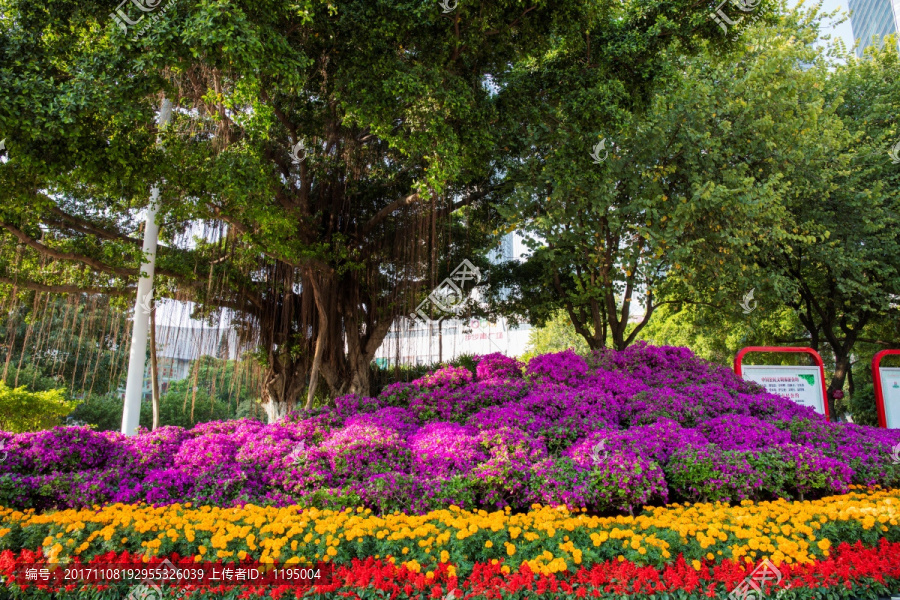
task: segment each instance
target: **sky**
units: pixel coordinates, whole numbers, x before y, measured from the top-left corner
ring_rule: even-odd
[[[830,33],[835,38],[839,37],[843,39],[848,50],[853,47],[854,41],[851,24],[849,18],[845,22],[836,27],[831,28],[825,27],[822,28],[822,34],[826,34]],[[849,5],[848,0],[823,0],[822,11],[829,12],[835,9],[839,8],[844,12],[849,13]]]

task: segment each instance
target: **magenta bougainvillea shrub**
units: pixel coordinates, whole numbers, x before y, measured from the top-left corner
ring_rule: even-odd
[[[499,353],[495,353],[481,357],[476,368],[476,376],[479,381],[484,381],[494,379],[502,380],[522,378],[525,365],[519,361]]]
[[[643,505],[679,501],[729,501],[816,497],[846,491],[850,485],[900,486],[900,465],[894,464],[892,448],[900,442],[900,432],[827,421],[815,412],[736,377],[728,368],[703,361],[686,349],[637,344],[623,351],[601,350],[586,358],[569,351],[535,357],[526,365],[497,353],[475,359],[473,370],[448,366],[414,381],[387,386],[378,397],[341,396],[328,408],[295,411],[276,424],[246,420],[206,423],[193,428],[165,427],[129,438],[72,426],[25,434],[0,433],[0,504],[17,508],[80,507],[115,502],[305,505],[334,508],[366,506],[376,511],[418,512],[445,507],[526,509],[533,503],[564,504],[601,513],[634,512]]]
[[[466,475],[477,465],[487,460],[488,454],[481,446],[477,428],[446,422],[435,422],[426,425],[409,437],[409,444],[412,451],[413,470],[428,479],[447,479],[455,475]]]

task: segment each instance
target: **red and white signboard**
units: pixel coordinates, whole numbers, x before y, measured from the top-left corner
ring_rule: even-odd
[[[874,355],[872,363],[872,372],[880,427],[895,429],[900,427],[900,367],[880,367],[881,360],[887,355],[900,355],[900,350],[885,350]]]
[[[735,373],[746,380],[758,383],[770,393],[786,397],[799,404],[813,408],[817,412],[830,418],[826,397],[827,391],[825,380],[824,366],[820,355],[814,350],[810,348],[782,347],[748,347],[741,350],[736,356],[734,366]],[[816,362],[816,366],[754,365],[742,365],[743,357],[750,352],[778,352],[805,353],[811,355]]]

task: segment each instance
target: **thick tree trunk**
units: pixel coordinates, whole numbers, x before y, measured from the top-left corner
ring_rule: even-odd
[[[832,421],[838,420],[838,416],[836,412],[834,397],[834,392],[843,389],[845,379],[850,371],[850,359],[849,354],[839,353],[839,350],[835,350],[835,369],[827,390],[827,402]]]
[[[266,413],[268,423],[270,424],[275,423],[283,418],[291,412],[292,408],[291,404],[287,402],[272,398],[270,394],[266,393],[268,400],[260,405]]]
[[[374,358],[375,353],[382,343],[390,327],[391,321],[386,319],[364,329],[365,333],[361,335],[357,333],[348,338],[345,373],[346,379],[341,386],[341,393],[350,393],[368,397],[371,391],[371,378],[370,365]],[[359,332],[360,328],[348,324],[348,331]]]
[[[311,368],[310,379],[305,408],[309,411],[312,407],[318,383],[319,372],[321,368],[322,358],[324,348],[326,331],[322,327],[317,337],[316,346],[313,363]]]
[[[263,401],[261,405],[266,413],[268,422],[273,423],[282,418],[296,408],[300,396],[305,386],[305,370],[300,362],[292,360],[289,356],[281,356],[271,361],[263,379]]]
[[[369,396],[371,388],[371,379],[370,375],[369,362],[359,361],[351,361],[350,385],[349,383],[348,393],[355,394],[362,396]]]

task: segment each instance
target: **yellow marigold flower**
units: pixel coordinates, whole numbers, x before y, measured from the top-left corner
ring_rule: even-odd
[[[698,571],[701,569],[702,565],[700,561],[695,559],[692,562],[692,564],[693,568]]]
[[[493,543],[491,540],[487,540],[485,544],[486,549],[487,548],[491,548],[493,547]]]

